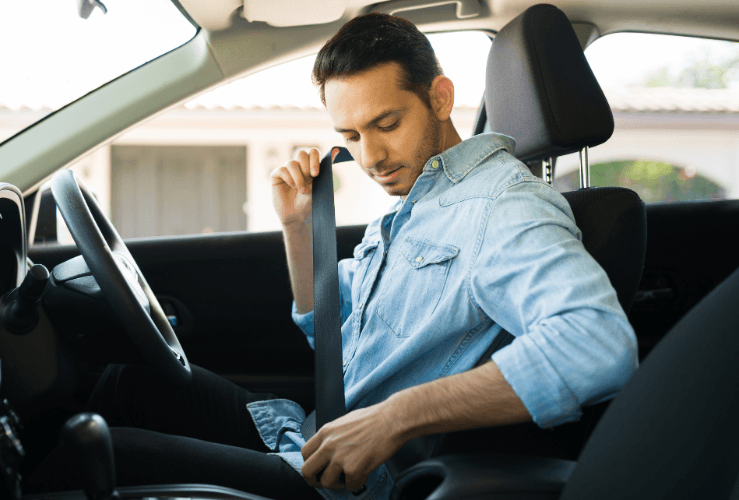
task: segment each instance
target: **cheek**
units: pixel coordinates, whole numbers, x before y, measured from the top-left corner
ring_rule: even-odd
[[[364,170],[363,166],[362,168],[360,149],[356,143],[346,143],[345,146],[351,155],[355,163],[356,163]]]

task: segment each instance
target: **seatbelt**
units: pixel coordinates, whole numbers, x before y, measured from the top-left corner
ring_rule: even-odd
[[[315,367],[315,411],[310,414],[301,427],[301,433],[307,441],[325,424],[346,414],[343,375],[341,326],[334,196],[332,164],[353,159],[346,149],[342,147],[334,162],[331,157],[332,149],[321,159],[319,175],[312,180],[312,215],[314,283],[313,287],[314,309]]]

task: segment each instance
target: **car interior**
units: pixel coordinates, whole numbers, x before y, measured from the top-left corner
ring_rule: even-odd
[[[595,187],[590,184],[588,149],[608,141],[615,127],[610,106],[582,50],[599,38],[626,30],[739,41],[739,8],[718,0],[701,2],[562,0],[543,5],[529,0],[347,0],[343,1],[175,0],[171,1],[198,31],[184,44],[108,82],[0,143],[0,247],[6,262],[0,306],[0,472],[1,498],[60,499],[147,498],[260,499],[252,493],[209,484],[115,485],[110,437],[103,419],[81,415],[86,400],[107,363],[150,364],[172,385],[187,384],[189,363],[200,365],[252,391],[274,393],[299,403],[308,413],[315,408],[314,355],[290,317],[291,294],[281,232],[236,232],[122,240],[90,191],[65,166],[154,116],[207,91],[263,69],[313,53],[348,20],[365,12],[380,11],[407,17],[427,33],[479,29],[492,38],[485,91],[473,134],[498,131],[516,138],[516,156],[549,183],[556,177],[557,158],[573,153],[580,156],[580,189],[564,194],[583,233],[584,246],[605,269],[637,335],[641,367],[613,400],[584,408],[582,419],[550,429],[524,424],[433,436],[408,443],[391,462],[395,499],[553,498],[739,498],[739,399],[733,397],[739,383],[735,359],[739,352],[739,273],[739,201],[733,199],[644,204],[638,192],[622,187]],[[81,473],[78,490],[23,494],[24,480],[61,438]],[[47,203],[60,213],[77,245],[28,245],[32,222]],[[359,225],[336,228],[338,259],[350,258],[366,227]],[[80,16],[106,7],[94,0],[80,0]],[[51,177],[51,191],[39,189]]]

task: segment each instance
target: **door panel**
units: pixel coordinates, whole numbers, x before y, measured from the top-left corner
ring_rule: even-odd
[[[174,303],[181,324],[175,328],[191,363],[198,365],[220,374],[242,386],[258,392],[265,391],[294,399],[306,407],[312,407],[313,353],[301,331],[294,325],[290,316],[292,299],[282,237],[279,232],[253,234],[244,233],[139,239],[126,241],[128,246],[154,292],[166,302]],[[77,254],[76,248],[68,246],[38,246],[31,250],[29,258],[50,268]],[[339,258],[351,257],[354,246],[361,241],[365,226],[340,227],[337,236]]]
[[[629,318],[636,331],[640,346],[640,356],[644,357],[678,320],[683,316],[702,298],[739,266],[739,200],[723,200],[706,202],[689,202],[647,205],[647,252],[644,270],[639,292]]]

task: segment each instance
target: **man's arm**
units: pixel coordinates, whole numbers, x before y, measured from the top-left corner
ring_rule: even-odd
[[[312,249],[312,227],[310,219],[312,204],[312,179],[319,174],[320,160],[320,152],[314,148],[310,152],[300,151],[293,160],[274,170],[271,175],[274,208],[283,227],[283,231],[293,296],[299,313],[307,313],[313,309],[313,272]],[[333,150],[332,157],[337,154],[339,150]]]
[[[457,431],[480,427],[516,423],[532,420],[526,408],[493,362],[489,362],[475,369],[402,390],[381,403],[354,411],[324,426],[301,450],[305,461],[302,472],[308,484],[317,485],[316,474],[325,469],[320,478],[320,486],[341,490],[343,485],[338,482],[341,473],[345,473],[347,490],[354,491],[364,484],[370,472],[389,459],[400,447],[413,438],[429,434]]]

